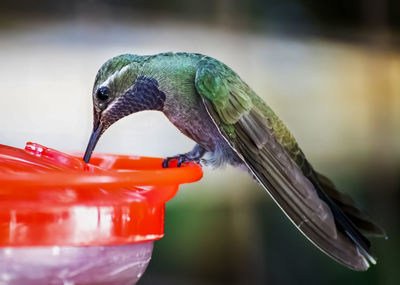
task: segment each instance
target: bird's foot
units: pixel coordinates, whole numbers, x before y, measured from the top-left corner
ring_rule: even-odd
[[[197,164],[200,160],[200,157],[199,159],[191,157],[190,157],[186,154],[182,154],[174,156],[165,158],[162,163],[162,167],[164,168],[168,168],[170,166],[170,162],[174,160],[177,160],[177,167],[181,167],[182,164],[186,162],[197,162]]]
[[[177,167],[181,167],[182,164],[186,162],[194,162],[199,163],[201,159],[205,153],[205,149],[200,146],[201,145],[196,145],[193,150],[187,153],[165,158],[162,163],[162,167],[164,168],[168,168],[170,164],[171,161],[176,160],[177,160]]]

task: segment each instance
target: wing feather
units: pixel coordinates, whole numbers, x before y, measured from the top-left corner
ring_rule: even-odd
[[[322,190],[304,174],[313,173],[311,169],[301,168],[308,166],[294,139],[283,124],[260,98],[229,68],[222,63],[210,58],[205,58],[200,62],[196,75],[196,87],[210,116],[230,146],[242,159],[249,169],[289,218],[306,237],[324,252],[339,262],[354,270],[366,270],[369,266],[367,259],[374,262],[363,243],[358,243],[350,228],[350,234],[338,225],[331,207],[330,200],[322,199],[318,191]]]

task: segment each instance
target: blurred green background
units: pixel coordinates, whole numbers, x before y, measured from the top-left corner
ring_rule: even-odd
[[[287,0],[248,1],[208,0],[95,1],[1,0],[0,5],[0,122],[0,143],[20,147],[29,140],[62,150],[84,150],[91,130],[91,89],[97,69],[110,57],[124,53],[150,54],[167,51],[186,51],[203,53],[221,60],[238,72],[287,124],[315,167],[332,178],[340,189],[351,194],[387,231],[390,238],[373,240],[373,250],[378,258],[378,264],[365,273],[353,272],[337,264],[321,253],[303,237],[272,202],[264,190],[246,174],[234,169],[214,170],[206,169],[202,182],[183,186],[177,196],[166,206],[166,236],[156,243],[152,261],[140,284],[194,284],[400,284],[399,259],[400,121],[400,4],[398,0],[335,1]],[[156,156],[166,156],[190,150],[194,143],[182,135],[159,113],[145,112],[120,120],[100,140],[97,151]]]

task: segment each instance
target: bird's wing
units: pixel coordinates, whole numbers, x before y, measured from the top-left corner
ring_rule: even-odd
[[[330,206],[320,197],[315,185],[306,176],[301,164],[306,162],[305,158],[291,134],[268,106],[227,66],[220,62],[209,58],[204,58],[199,63],[195,81],[196,89],[202,98],[207,111],[225,139],[241,158],[257,179],[265,188],[273,199],[302,233],[313,243],[329,256],[353,270],[366,270],[369,266],[367,259],[371,257],[363,246],[357,246],[344,230],[337,226],[337,222]]]

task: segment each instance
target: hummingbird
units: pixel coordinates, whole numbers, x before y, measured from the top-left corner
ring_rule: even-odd
[[[200,54],[181,52],[177,53],[169,52],[145,56],[130,54],[124,54],[111,58],[101,66],[95,79],[92,95],[93,99],[93,130],[83,159],[87,164],[101,135],[114,123],[120,119],[131,114],[147,110],[161,111],[181,132],[196,143],[193,149],[189,152],[165,158],[161,167],[168,168],[172,160],[177,160],[177,167],[188,161],[200,162],[213,167],[220,167],[227,164],[244,169],[263,186],[275,202],[297,228],[320,250],[339,263],[353,270],[364,271],[372,264],[376,264],[376,260],[371,251],[371,243],[365,235],[385,236],[385,232],[358,208],[350,196],[337,190],[334,184],[325,176],[317,172],[309,162],[291,133],[270,107],[227,65],[211,57]]]

